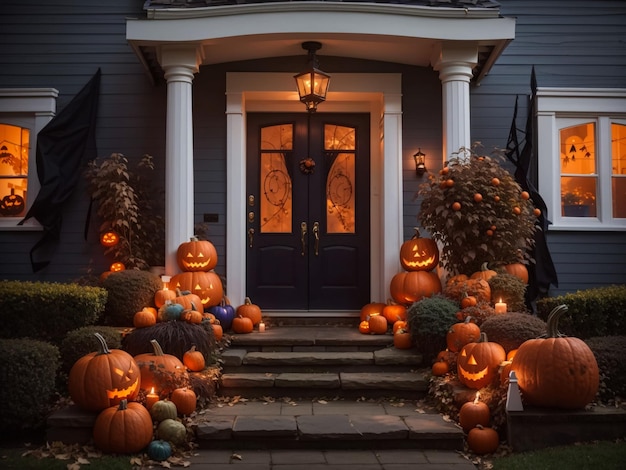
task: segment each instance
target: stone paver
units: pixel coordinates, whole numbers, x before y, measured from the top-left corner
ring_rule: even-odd
[[[250,352],[243,358],[243,364],[248,365],[253,365],[260,364],[267,367],[282,365],[291,365],[302,366],[311,365],[322,366],[326,364],[339,365],[372,365],[374,362],[373,352],[327,352],[307,351],[305,352]]]
[[[232,431],[233,437],[238,438],[295,438],[297,434],[296,418],[289,416],[244,416],[235,417]]]

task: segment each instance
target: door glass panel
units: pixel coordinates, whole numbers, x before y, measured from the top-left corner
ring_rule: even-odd
[[[287,160],[293,145],[293,124],[263,127],[261,130],[260,169],[260,229],[262,233],[292,233],[292,181],[287,168]]]
[[[613,218],[626,218],[626,125],[613,123],[611,126],[611,138],[612,146],[611,150],[612,160],[612,196]]]
[[[560,129],[560,154],[561,176],[561,200],[562,216],[569,217],[596,217],[597,174],[596,167],[595,134],[595,123],[590,122],[566,128]]]
[[[324,138],[325,152],[331,162],[330,169],[327,175],[326,187],[327,207],[326,213],[327,233],[355,233],[355,165],[356,161],[355,146],[355,128],[335,125],[327,124],[324,127]]]

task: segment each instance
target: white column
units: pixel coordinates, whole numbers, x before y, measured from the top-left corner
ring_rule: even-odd
[[[402,98],[401,94],[386,93],[384,99],[383,130],[383,179],[382,183],[383,207],[381,225],[386,228],[381,231],[381,243],[380,248],[382,256],[383,270],[381,290],[386,296],[378,300],[384,302],[390,294],[389,289],[392,277],[400,271],[399,256],[400,248],[403,241],[402,150]]]
[[[444,42],[437,54],[432,61],[433,68],[439,72],[439,77],[442,83],[443,129],[443,154],[445,161],[461,148],[471,148],[470,124],[470,99],[469,86],[472,75],[472,70],[478,60],[478,50],[476,45]]]
[[[180,272],[175,258],[177,249],[183,241],[188,241],[193,234],[194,220],[193,148],[192,84],[194,73],[198,72],[200,48],[195,45],[164,45],[159,50],[159,62],[164,70],[167,83],[167,94],[165,192],[165,272],[170,275]]]

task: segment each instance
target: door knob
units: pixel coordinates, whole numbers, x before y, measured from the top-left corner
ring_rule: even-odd
[[[319,256],[319,242],[320,238],[319,233],[319,227],[320,225],[318,221],[314,222],[313,231],[315,242],[314,248],[315,256]]]

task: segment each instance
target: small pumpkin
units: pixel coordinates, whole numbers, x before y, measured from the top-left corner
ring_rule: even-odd
[[[216,322],[212,323],[213,332],[215,337],[216,341],[221,341],[223,337],[223,329],[221,325],[217,320]]]
[[[450,370],[449,364],[445,361],[441,360],[437,360],[439,361],[434,362],[431,369],[432,375],[437,376],[442,376],[448,373]]]
[[[398,321],[405,321],[407,318],[407,310],[406,306],[396,303],[392,299],[388,299],[386,304],[382,311],[383,316],[386,318],[389,325],[394,325]]]
[[[232,330],[236,333],[240,334],[244,334],[251,333],[253,330],[254,326],[250,318],[241,316],[237,316],[232,323]]]
[[[411,340],[411,336],[408,330],[402,329],[398,329],[393,335],[393,343],[395,348],[400,349],[409,349],[413,347],[412,341]]]
[[[224,298],[222,299],[219,305],[212,306],[208,309],[210,313],[212,313],[222,326],[223,330],[227,330],[231,329],[233,319],[237,316],[235,309],[232,305],[226,303]]]
[[[157,427],[157,433],[159,439],[168,441],[176,445],[180,445],[186,443],[187,433],[185,425],[176,419],[166,419],[161,421]]]
[[[179,304],[183,306],[185,310],[196,310],[203,314],[204,308],[201,298],[198,295],[194,294],[189,291],[183,291],[177,288],[176,292],[176,296],[173,302]]]
[[[480,327],[471,321],[472,317],[468,315],[463,322],[457,323],[451,326],[446,335],[446,339],[447,349],[454,352],[460,351],[462,347],[471,342],[477,342],[480,338]]]
[[[468,295],[465,292],[461,300],[461,307],[462,309],[476,306],[478,301],[476,297],[472,295]]]
[[[573,337],[565,337],[558,332],[558,320],[568,309],[566,305],[561,305],[554,308],[548,316],[546,336],[525,341],[518,349],[512,361],[512,370],[516,373],[518,384],[525,402],[531,405],[567,409],[583,408],[594,399],[599,387],[599,369],[594,354],[583,340]]]
[[[141,383],[141,376],[137,362],[131,355],[121,349],[109,349],[103,336],[99,333],[95,333],[99,346],[99,350],[85,355],[75,362],[70,371],[68,379],[69,394],[76,405],[85,410],[92,411],[100,411],[118,404],[124,399],[133,400],[137,397]]]
[[[479,400],[480,396],[480,392],[476,392],[475,399],[467,402],[462,405],[459,411],[459,423],[463,430],[467,433],[478,425],[489,426],[491,417],[489,408],[487,404]]]
[[[361,308],[360,313],[360,321],[366,320],[373,314],[383,314],[383,311],[387,304],[380,302],[371,302],[366,304]]]
[[[155,292],[154,301],[156,307],[159,308],[163,306],[168,301],[173,302],[176,296],[176,291],[168,289],[161,289]]]
[[[135,360],[141,375],[141,387],[149,391],[153,387],[157,390],[161,390],[160,383],[154,383],[158,380],[154,372],[156,369],[177,374],[185,374],[186,372],[184,365],[176,356],[164,353],[158,341],[153,339],[150,342],[153,348],[153,353],[145,353],[135,356]]]
[[[183,363],[190,371],[197,372],[202,370],[205,368],[206,362],[204,356],[201,352],[197,350],[194,344],[189,350],[184,353],[183,358]]]
[[[190,238],[190,242],[184,242],[179,245],[176,255],[176,260],[181,270],[186,272],[205,271],[209,271],[217,266],[218,258],[215,246],[209,240],[200,240],[195,236]]]
[[[386,319],[383,315],[379,314],[372,314],[369,319],[369,325],[370,333],[375,334],[385,334],[388,329],[388,324]]]
[[[513,263],[504,265],[504,269],[507,273],[517,277],[525,283],[523,284],[528,284],[529,279],[529,275],[527,267],[522,263]]]
[[[359,332],[363,334],[370,334],[370,329],[369,322],[368,320],[364,320],[359,323]]]
[[[468,446],[470,450],[479,455],[490,454],[496,451],[499,445],[499,434],[493,429],[479,424],[468,433],[467,440]]]
[[[135,328],[143,328],[152,326],[156,324],[156,317],[154,313],[150,310],[145,308],[140,311],[135,313],[133,317],[133,324]]]
[[[415,234],[412,238],[406,241],[401,245],[400,252],[400,262],[403,268],[407,271],[430,271],[438,265],[439,261],[439,251],[436,242],[430,238],[421,238],[419,234],[419,228],[414,228]]]
[[[147,452],[148,456],[151,460],[158,461],[163,461],[168,459],[172,454],[172,450],[171,446],[168,441],[162,440],[154,440],[148,445]]]
[[[399,320],[394,323],[393,322],[392,331],[395,335],[395,332],[399,329],[404,329],[408,331],[409,331],[408,321],[404,320]]]
[[[179,320],[182,313],[185,309],[183,305],[169,301],[168,301],[159,308],[158,315],[158,319],[160,322],[175,321]]]
[[[196,410],[197,401],[197,397],[194,391],[188,387],[176,388],[171,394],[170,399],[176,405],[178,413],[181,415],[189,415]]]
[[[153,420],[157,422],[160,422],[166,419],[174,419],[177,417],[178,413],[176,406],[172,401],[166,399],[160,400],[154,403],[150,409],[150,414]]]
[[[456,368],[457,359],[458,353],[450,351],[447,349],[441,351],[437,354],[436,361],[442,361],[446,362],[449,366],[451,370]]]
[[[496,378],[500,364],[507,357],[504,348],[500,345],[493,342],[489,342],[485,333],[481,333],[480,342],[468,343],[462,348],[457,357],[457,371],[459,381],[468,387],[474,389],[480,389],[490,384]]]
[[[252,303],[249,297],[244,298],[244,304],[240,305],[236,310],[236,314],[240,316],[249,318],[252,322],[253,326],[258,325],[261,321],[262,317],[262,313],[260,307]]]
[[[497,275],[497,272],[488,268],[488,263],[484,262],[481,266],[480,270],[474,273],[470,276],[470,279],[481,279],[487,281],[493,277]]]
[[[204,317],[203,313],[200,312],[196,310],[191,309],[189,310],[185,310],[181,315],[181,319],[189,323],[195,324],[199,324],[203,321]]]
[[[145,407],[136,402],[129,402],[122,400],[119,405],[107,408],[98,414],[93,427],[93,433],[94,445],[103,452],[123,454],[137,453],[143,449],[151,442],[153,435],[153,424],[150,414]]]

